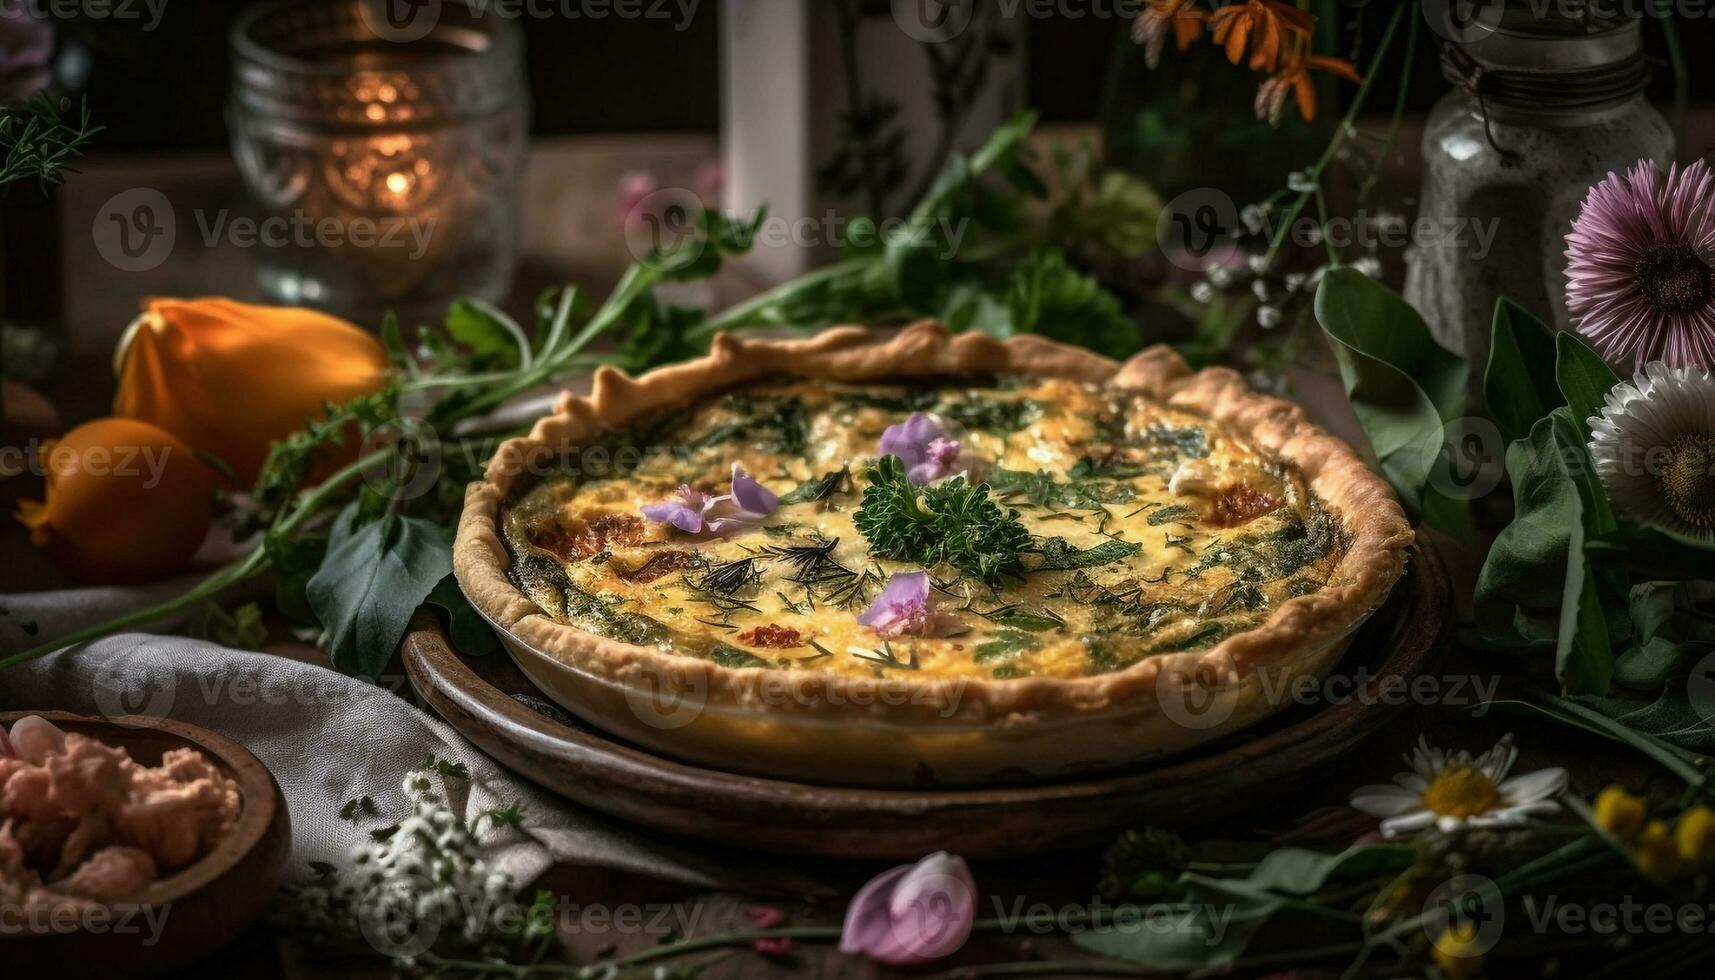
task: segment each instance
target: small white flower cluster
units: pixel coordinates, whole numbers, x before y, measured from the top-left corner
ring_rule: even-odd
[[[350,870],[343,875],[324,868],[324,880],[301,890],[298,895],[298,924],[310,934],[345,942],[364,942],[408,969],[417,955],[439,944],[472,949],[500,937],[502,923],[518,919],[513,883],[507,874],[491,869],[480,855],[481,845],[471,825],[450,809],[442,795],[435,791],[434,772],[424,768],[407,774],[401,787],[412,803],[412,814],[394,827],[372,834],[377,840],[354,848]]]
[[[1269,278],[1277,262],[1268,251],[1246,254],[1243,262],[1231,261],[1206,266],[1202,277],[1190,286],[1190,295],[1197,303],[1208,304],[1214,302],[1220,292],[1243,285],[1245,273],[1249,274],[1248,288],[1258,303],[1256,317],[1258,325],[1265,329],[1274,329],[1285,321],[1284,307],[1298,294],[1313,294],[1330,265],[1324,263],[1310,272],[1286,272],[1275,281]],[[1272,203],[1253,204],[1240,209],[1240,220],[1244,230],[1239,239],[1261,237],[1267,233],[1269,213],[1275,208]],[[1347,266],[1372,279],[1381,277],[1383,271],[1381,262],[1372,255],[1353,259]],[[1306,229],[1305,234],[1312,244],[1320,244],[1322,233],[1320,226]],[[1289,187],[1295,179],[1301,183],[1309,178],[1301,173],[1294,173],[1289,180]],[[1387,215],[1385,219],[1404,221],[1397,216]]]

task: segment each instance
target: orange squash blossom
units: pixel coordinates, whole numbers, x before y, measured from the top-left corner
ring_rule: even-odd
[[[343,320],[310,309],[258,306],[218,298],[187,300],[151,298],[118,346],[115,363],[119,384],[114,413],[153,424],[230,466],[245,484],[255,481],[272,444],[302,427],[308,420],[325,416],[325,403],[340,404],[381,389],[389,367],[386,351],[376,338]]]

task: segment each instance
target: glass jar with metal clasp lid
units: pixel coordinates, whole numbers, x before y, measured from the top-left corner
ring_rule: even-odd
[[[1527,3],[1490,4],[1499,14],[1452,30],[1439,29],[1444,75],[1457,86],[1431,110],[1422,140],[1423,176],[1416,241],[1408,262],[1406,298],[1421,312],[1440,343],[1470,360],[1474,402],[1479,403],[1496,299],[1507,296],[1563,330],[1569,326],[1564,304],[1565,237],[1591,185],[1648,157],[1665,165],[1675,153],[1672,129],[1642,95],[1649,78],[1637,18],[1614,21],[1536,14]]]

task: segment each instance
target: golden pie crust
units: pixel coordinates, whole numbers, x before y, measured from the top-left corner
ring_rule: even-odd
[[[1298,405],[1252,391],[1235,372],[1217,367],[1193,373],[1170,348],[1155,346],[1121,364],[1087,350],[1029,335],[1000,341],[981,333],[951,334],[938,324],[920,322],[886,338],[860,327],[838,327],[801,341],[717,337],[709,356],[630,378],[608,367],[597,371],[589,396],[566,395],[528,436],[505,442],[467,493],[453,554],[457,579],[477,609],[498,629],[520,668],[557,701],[596,724],[661,751],[732,769],[871,784],[960,783],[1046,777],[1152,759],[1216,738],[1282,708],[1291,679],[1322,674],[1337,661],[1356,626],[1379,605],[1403,572],[1413,531],[1390,489],[1347,444],[1310,424]],[[1344,531],[1343,550],[1324,588],[1280,603],[1260,625],[1201,650],[1155,655],[1113,672],[1084,677],[933,678],[726,667],[712,661],[604,638],[550,618],[507,575],[511,559],[501,531],[504,507],[565,454],[608,433],[747,383],[780,377],[862,383],[931,375],[1060,378],[1097,384],[1205,417],[1293,467]]]

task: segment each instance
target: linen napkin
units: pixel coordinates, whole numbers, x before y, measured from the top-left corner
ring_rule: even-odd
[[[523,887],[556,862],[607,867],[694,886],[797,894],[825,892],[829,887],[765,856],[724,851],[662,838],[557,797],[504,770],[447,725],[409,703],[400,693],[286,657],[248,652],[177,636],[125,633],[0,671],[0,711],[61,710],[96,716],[140,715],[180,721],[216,731],[244,745],[272,771],[288,802],[294,841],[288,883],[302,883],[312,876],[311,861],[345,867],[354,846],[368,841],[368,831],[410,813],[400,782],[430,754],[466,766],[471,776],[467,816],[515,803],[524,807],[524,833],[502,829],[488,841],[488,859]],[[0,652],[22,651],[35,642],[173,593],[171,583],[141,589],[85,589],[0,596]],[[338,815],[345,802],[366,796],[373,799],[382,821],[354,822]]]

